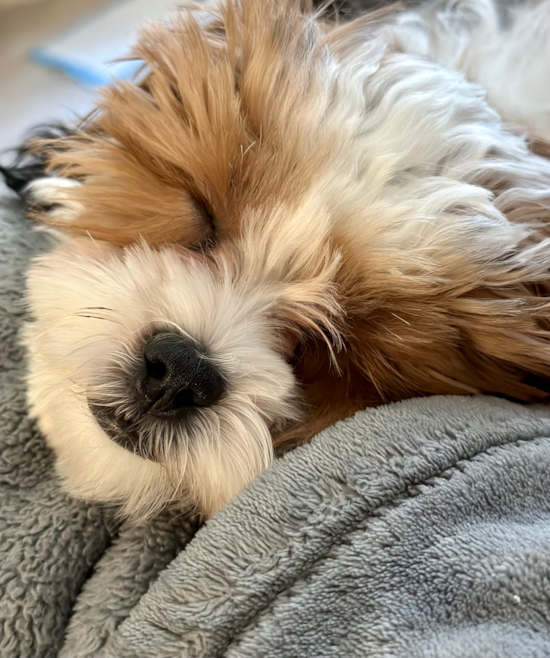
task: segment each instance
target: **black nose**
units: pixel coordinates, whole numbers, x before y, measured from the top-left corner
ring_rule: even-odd
[[[174,333],[159,333],[151,338],[146,344],[143,351],[144,364],[137,376],[137,388],[141,395],[141,403],[142,411],[156,416],[167,417],[174,417],[193,407],[207,407],[219,400],[225,389],[225,380],[215,365],[189,340]]]

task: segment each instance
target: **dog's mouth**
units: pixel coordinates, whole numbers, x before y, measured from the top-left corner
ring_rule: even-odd
[[[154,461],[158,461],[158,456],[148,441],[144,441],[142,435],[135,423],[126,419],[112,407],[89,401],[88,403],[90,410],[101,428],[110,439],[120,446],[138,456]]]

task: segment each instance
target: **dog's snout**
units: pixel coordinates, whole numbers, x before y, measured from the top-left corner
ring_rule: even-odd
[[[138,374],[136,384],[141,396],[142,411],[151,415],[163,417],[174,417],[193,407],[208,407],[219,400],[225,389],[224,377],[214,363],[191,341],[175,333],[159,333],[148,340],[143,349],[143,365]]]

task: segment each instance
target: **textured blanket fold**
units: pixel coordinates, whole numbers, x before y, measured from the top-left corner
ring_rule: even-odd
[[[50,453],[26,413],[24,398],[24,355],[18,346],[17,327],[25,313],[20,301],[27,258],[46,246],[44,235],[32,232],[15,205],[5,201],[0,208],[0,625],[1,658],[84,657],[226,656],[230,658],[359,657],[550,657],[550,408],[521,406],[491,398],[460,397],[414,400],[365,411],[324,431],[311,444],[295,450],[268,469],[198,532],[194,520],[164,515],[142,527],[117,529],[109,511],[73,500],[60,490]]]

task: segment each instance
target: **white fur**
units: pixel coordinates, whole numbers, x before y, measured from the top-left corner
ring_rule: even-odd
[[[283,306],[322,323],[322,307],[339,312],[330,296],[331,277],[314,273],[324,239],[333,233],[360,235],[378,255],[387,253],[386,271],[379,271],[381,296],[394,267],[393,256],[400,248],[420,252],[431,277],[436,269],[442,289],[471,265],[487,260],[487,241],[475,239],[490,230],[492,253],[505,253],[529,235],[529,224],[511,224],[504,214],[511,201],[536,198],[550,205],[550,163],[529,153],[523,139],[504,129],[496,112],[485,103],[483,90],[455,72],[426,59],[408,56],[407,52],[430,55],[484,83],[495,106],[508,118],[540,136],[548,135],[548,42],[540,40],[535,19],[525,13],[517,19],[539,47],[535,69],[525,70],[527,58],[519,56],[530,40],[518,23],[501,35],[491,3],[481,0],[439,4],[424,13],[409,13],[394,27],[381,27],[377,36],[353,37],[353,47],[335,40],[320,71],[311,108],[295,117],[295,134],[316,144],[337,144],[315,184],[293,210],[281,206],[270,220],[271,230],[245,232],[230,261],[222,254],[215,267],[202,257],[177,247],[150,248],[146,244],[121,250],[84,239],[67,239],[58,249],[36,260],[29,274],[29,302],[34,318],[24,337],[30,351],[29,403],[58,459],[58,467],[70,491],[82,497],[122,504],[125,512],[137,518],[156,511],[174,500],[210,516],[270,462],[272,455],[270,429],[299,416],[299,398],[293,375],[278,346],[278,317]],[[179,428],[173,435],[152,437],[172,447],[161,465],[132,454],[107,439],[88,409],[87,397],[99,394],[114,404],[125,405],[124,372],[139,356],[144,334],[151,328],[171,329],[201,341],[229,379],[228,396],[203,413],[201,426]],[[475,182],[485,175],[506,179],[508,191],[496,197]],[[51,200],[58,196],[49,185],[35,186],[33,192]],[[535,14],[547,27],[549,2],[543,3]],[[406,52],[383,65],[383,57],[394,49]],[[339,254],[334,252],[332,270],[337,271]],[[548,252],[547,243],[532,248]]]
[[[450,68],[463,72],[468,79],[481,85],[486,91],[489,104],[496,109],[504,120],[529,131],[531,135],[550,140],[550,0],[527,2],[509,13],[492,0],[434,0],[418,11],[405,12],[392,30],[393,35],[403,52],[430,57]]]
[[[268,425],[275,419],[295,417],[295,389],[289,367],[272,350],[273,339],[264,318],[273,300],[272,290],[247,291],[247,282],[216,278],[210,269],[195,262],[186,263],[176,248],[169,247],[157,252],[144,245],[116,253],[106,252],[85,241],[69,240],[59,249],[38,259],[29,274],[29,303],[38,322],[28,324],[25,339],[30,351],[29,399],[32,409],[58,457],[58,468],[71,492],[82,497],[122,504],[125,512],[135,517],[158,511],[177,494],[177,503],[197,506],[206,515],[212,514],[271,461],[272,449]],[[116,378],[117,368],[134,358],[144,331],[152,329],[176,330],[190,335],[206,344],[228,379],[230,393],[212,409],[203,410],[201,427],[189,435],[184,425],[173,437],[164,437],[175,449],[164,466],[133,455],[107,438],[88,409],[87,398],[92,392],[124,401],[126,391]]]
[[[48,177],[34,180],[26,186],[24,193],[29,204],[44,207],[52,206],[51,212],[60,223],[70,223],[83,209],[81,204],[70,199],[66,193],[67,189],[80,185],[78,181],[71,179],[59,177]]]

